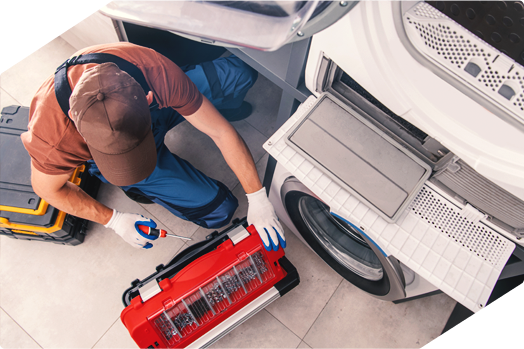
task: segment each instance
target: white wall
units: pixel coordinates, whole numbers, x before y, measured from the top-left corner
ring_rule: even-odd
[[[85,47],[94,45],[114,42],[118,42],[118,38],[111,19],[99,13],[89,0],[14,0],[17,3],[60,36],[72,46],[77,49],[81,49]]]

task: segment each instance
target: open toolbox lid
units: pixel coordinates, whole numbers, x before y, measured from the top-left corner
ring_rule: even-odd
[[[189,247],[180,253],[166,265],[159,265],[155,273],[141,281],[135,280],[132,285],[123,295],[123,302],[126,307],[121,314],[121,320],[137,344],[142,347],[162,345],[169,348],[191,346],[200,347],[210,345],[260,310],[299,284],[299,278],[296,269],[286,258],[281,247],[276,251],[266,251],[258,234],[252,225],[248,227],[245,219],[235,220],[232,226],[220,233],[215,232],[208,236],[206,240]]]

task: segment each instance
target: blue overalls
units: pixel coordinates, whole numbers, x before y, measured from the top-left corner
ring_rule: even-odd
[[[195,168],[187,161],[170,152],[164,143],[164,138],[167,132],[185,120],[183,116],[170,107],[161,109],[155,107],[151,109],[152,128],[157,150],[157,162],[156,167],[152,174],[142,181],[130,186],[122,186],[122,190],[142,195],[159,204],[180,218],[191,221],[203,227],[210,228],[219,228],[229,223],[238,205],[238,201],[224,184],[207,176]],[[257,72],[235,56],[231,56],[189,67],[183,67],[187,75],[195,84],[200,92],[218,109],[233,109],[240,106],[248,91],[253,85],[257,78]],[[93,160],[90,160],[90,174],[95,175],[104,182],[109,183],[102,175]],[[57,78],[55,74],[55,87]],[[140,82],[133,74],[136,80]]]

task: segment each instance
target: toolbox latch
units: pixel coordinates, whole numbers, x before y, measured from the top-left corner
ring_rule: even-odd
[[[250,233],[241,225],[231,231],[227,234],[230,240],[231,240],[234,246],[246,238],[250,236]]]
[[[154,279],[138,289],[143,302],[145,302],[153,297],[162,291],[156,279]]]

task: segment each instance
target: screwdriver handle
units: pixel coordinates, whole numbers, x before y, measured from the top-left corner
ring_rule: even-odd
[[[158,237],[165,238],[167,233],[166,230],[160,229],[152,228],[148,226],[142,225],[138,225],[138,228],[145,234]]]

